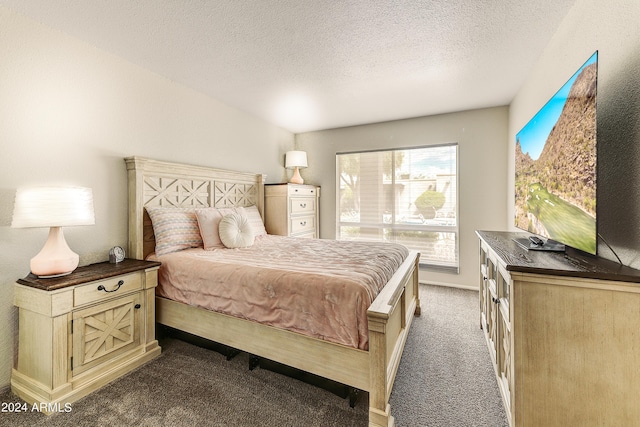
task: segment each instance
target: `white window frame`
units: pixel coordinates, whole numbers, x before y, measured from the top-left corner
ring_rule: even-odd
[[[435,270],[452,273],[459,273],[459,244],[460,236],[459,231],[460,227],[459,210],[459,143],[448,143],[432,145],[372,150],[364,150],[348,152],[342,152],[336,153],[336,239],[340,239],[341,226],[352,226],[363,227],[382,230],[386,229],[394,231],[419,231],[441,233],[451,233],[455,235],[455,261],[451,263],[443,263],[428,259],[423,255],[420,259],[420,267]],[[406,224],[395,224],[395,210],[391,209],[391,223],[347,222],[341,221],[341,195],[340,156],[345,155],[378,152],[382,153],[387,152],[395,153],[401,151],[446,147],[447,146],[456,146],[455,157],[456,164],[455,169],[455,225],[436,225],[422,224],[418,225]],[[396,177],[395,171],[391,173],[391,184],[395,189]]]

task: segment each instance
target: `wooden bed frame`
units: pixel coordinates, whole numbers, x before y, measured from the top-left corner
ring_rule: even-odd
[[[368,309],[369,350],[365,351],[313,338],[307,336],[187,305],[156,296],[156,322],[180,330],[262,357],[369,392],[369,426],[394,426],[394,420],[390,413],[389,398],[413,316],[421,314],[418,293],[418,254],[413,250]],[[128,174],[129,226],[129,257],[143,259],[154,250],[155,244],[151,222],[145,210],[145,206],[190,207],[227,207],[256,205],[264,218],[264,175],[230,171],[154,160],[138,157],[125,158]]]

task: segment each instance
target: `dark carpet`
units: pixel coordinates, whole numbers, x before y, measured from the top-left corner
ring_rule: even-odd
[[[71,411],[47,416],[28,407],[26,413],[0,412],[0,426],[111,426],[320,426],[366,426],[368,415],[368,394],[362,392],[354,408],[334,389],[329,390],[265,369],[248,370],[249,355],[242,353],[229,361],[220,353],[174,338],[161,339],[162,354],[156,359],[71,405]],[[421,285],[422,316],[414,319],[390,401],[397,427],[450,426],[484,426],[499,427],[508,425],[479,321],[478,292],[444,287]],[[6,389],[0,396],[3,411],[23,402]]]

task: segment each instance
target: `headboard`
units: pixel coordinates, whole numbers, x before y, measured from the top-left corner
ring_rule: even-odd
[[[255,205],[264,219],[264,175],[255,174],[161,161],[134,156],[125,159],[128,177],[128,201],[129,205],[128,234],[128,258],[143,259],[155,249],[155,240],[150,219],[145,209],[148,206],[185,207],[234,207]]]

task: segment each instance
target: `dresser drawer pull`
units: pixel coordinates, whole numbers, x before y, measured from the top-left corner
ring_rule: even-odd
[[[99,285],[97,289],[108,293],[117,291],[124,283],[124,280],[119,280],[121,281],[118,281],[116,288],[112,290],[107,290],[103,285]]]
[[[134,308],[136,309],[140,309],[141,307],[141,305],[139,304],[135,304]]]
[[[306,223],[306,221],[301,221],[300,224],[302,226],[306,226],[307,221]]]
[[[307,204],[305,203],[300,203],[300,207],[302,208],[306,208]]]

